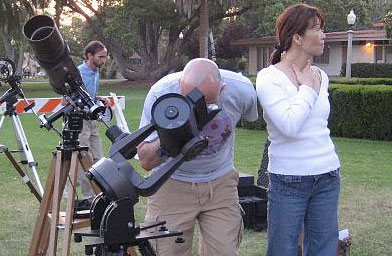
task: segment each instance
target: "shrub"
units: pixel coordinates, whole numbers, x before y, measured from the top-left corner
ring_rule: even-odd
[[[258,102],[258,118],[256,121],[252,122],[246,121],[245,119],[241,118],[240,123],[239,121],[238,126],[244,128],[244,129],[255,130],[266,130],[266,124],[263,118],[263,111],[261,106]]]
[[[219,68],[229,70],[236,72],[239,72],[243,70],[243,69],[240,68],[239,63],[241,63],[241,58],[218,58],[217,57],[216,62]]]
[[[338,136],[354,138],[363,138],[375,140],[392,140],[392,86],[378,86],[338,85],[333,85],[330,91],[331,110],[329,126],[333,136]]]
[[[117,70],[115,69],[111,69],[110,72],[109,76],[107,73],[108,71],[106,68],[106,67],[102,67],[100,70],[100,78],[103,79],[112,79],[116,78],[117,72]]]
[[[354,78],[348,79],[344,77],[330,77],[330,83],[333,84],[350,84],[369,85],[392,85],[392,78]]]
[[[353,63],[351,67],[352,77],[367,78],[377,77],[382,78],[392,78],[392,64],[388,63]],[[346,72],[346,68],[345,65],[343,65],[341,73],[342,76],[345,76]]]
[[[255,75],[250,76],[248,77],[253,84],[256,85],[256,80],[257,76]]]

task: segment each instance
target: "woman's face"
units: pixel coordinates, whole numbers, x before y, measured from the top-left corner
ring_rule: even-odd
[[[320,56],[323,54],[324,46],[324,42],[325,36],[321,27],[321,25],[319,19],[317,19],[313,22],[310,22],[310,26],[307,28],[303,37],[302,49],[307,53],[312,56]]]

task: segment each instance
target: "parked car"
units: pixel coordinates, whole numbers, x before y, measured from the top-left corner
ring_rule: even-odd
[[[47,75],[45,71],[41,71],[39,72],[34,76],[39,77],[47,77]]]

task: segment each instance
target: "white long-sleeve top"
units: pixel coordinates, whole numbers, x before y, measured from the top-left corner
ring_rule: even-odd
[[[320,71],[322,80],[319,95],[310,87],[306,85],[300,85],[298,89],[282,71],[272,65],[267,68],[262,69],[257,75],[256,88],[258,98],[263,108],[264,118],[267,124],[268,137],[271,143],[268,151],[269,157],[268,171],[272,173],[288,175],[315,175],[325,173],[336,169],[340,167],[340,162],[336,153],[334,145],[330,137],[330,132],[327,126],[330,110],[330,106],[328,98],[328,89],[329,81],[327,76],[321,69]]]

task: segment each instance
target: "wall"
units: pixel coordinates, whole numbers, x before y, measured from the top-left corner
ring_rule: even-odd
[[[340,76],[340,74],[342,66],[342,47],[340,42],[330,42],[329,45],[329,64],[316,64],[318,67],[325,71],[327,75],[332,76]]]
[[[257,48],[255,47],[249,47],[249,75],[257,75],[258,70],[257,69],[257,59],[258,55],[257,52]]]
[[[371,44],[370,48],[362,44],[360,45],[353,45],[353,50],[352,63],[374,63],[374,44]]]

